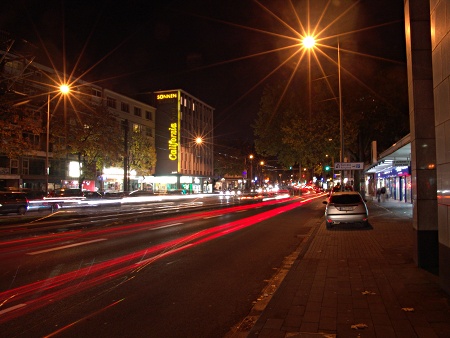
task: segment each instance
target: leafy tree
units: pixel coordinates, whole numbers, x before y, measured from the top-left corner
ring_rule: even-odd
[[[353,120],[358,134],[358,139],[353,142],[348,144],[348,150],[351,154],[353,159],[361,161],[368,161],[370,158],[372,141],[377,141],[378,149],[381,152],[387,149],[394,143],[409,133],[409,116],[406,77],[403,70],[393,67],[387,67],[373,75],[371,79],[377,85],[377,91],[360,89],[359,91],[352,94],[351,99],[346,100],[347,104],[345,108],[344,115],[347,119]]]
[[[145,137],[140,131],[136,130],[137,131],[133,131],[129,148],[129,162],[130,168],[136,170],[137,174],[141,176],[145,176],[153,174],[153,169],[156,165],[157,158],[156,156],[156,152],[149,137]]]
[[[23,106],[17,107],[13,107],[11,104],[7,103],[3,95],[0,99],[0,153],[4,154],[9,158],[17,158],[27,153],[31,153],[36,150],[37,145],[34,143],[33,136],[38,136],[44,131],[42,127],[42,120],[40,114],[30,109],[24,108]]]
[[[297,163],[307,166],[312,166],[324,160],[326,155],[334,156],[338,148],[339,132],[338,114],[332,104],[327,104],[310,114],[308,110],[301,106],[301,99],[292,92],[286,93],[283,101],[279,102],[281,88],[276,86],[267,86],[264,91],[258,116],[253,127],[256,135],[255,145],[257,152],[262,155],[276,157],[284,167],[290,167]]]
[[[299,162],[303,166],[313,167],[324,160],[326,154],[336,159],[340,159],[340,142],[339,105],[335,98],[327,99],[324,93],[329,90],[318,82],[313,84],[312,91],[313,103],[311,109],[305,104],[308,100],[300,90],[287,90],[280,102],[283,90],[281,85],[268,85],[264,91],[258,116],[253,127],[256,139],[255,146],[258,153],[267,156],[276,156],[281,164],[287,167]],[[342,105],[344,144],[344,156],[349,157],[349,161],[366,161],[370,160],[371,142],[374,140],[378,141],[378,149],[382,151],[404,136],[409,132],[409,124],[405,77],[402,70],[397,67],[386,67],[381,71],[375,73],[371,79],[371,87],[347,78],[343,85]],[[336,84],[332,83],[328,86],[334,88]],[[377,88],[376,92],[371,88]]]
[[[79,160],[82,164],[83,170],[78,181],[81,182],[85,179],[94,179],[96,174],[95,169],[101,169],[105,165],[111,164],[119,161],[124,152],[122,131],[119,120],[105,107],[98,105],[89,106],[81,103],[76,106],[73,104],[71,105],[75,110],[66,111],[71,116],[65,118],[63,112],[57,111],[51,122],[53,153],[55,157],[61,157],[66,155],[67,153],[77,155]],[[67,140],[65,137],[67,132]]]

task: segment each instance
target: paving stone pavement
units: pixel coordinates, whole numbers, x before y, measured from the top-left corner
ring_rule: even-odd
[[[318,219],[312,235],[302,244],[303,250],[295,261],[279,287],[249,332],[247,337],[281,338],[292,337],[299,338],[322,337],[398,337],[413,338],[450,337],[450,296],[440,288],[437,276],[417,267],[413,260],[412,204],[388,199],[384,204],[371,200],[368,202],[370,217],[370,226],[340,225],[330,230],[326,229],[323,219]]]

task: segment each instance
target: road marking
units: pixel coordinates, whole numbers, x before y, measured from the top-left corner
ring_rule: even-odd
[[[180,223],[175,223],[167,225],[161,226],[160,226],[153,228],[149,229],[150,231],[157,230],[164,228],[172,227],[175,226],[183,224],[182,222],[178,222]]]
[[[210,217],[205,217],[202,219],[208,219],[215,218],[223,216],[223,214],[219,214],[220,215],[208,216]]]
[[[4,310],[0,311],[0,316],[11,311],[13,311],[19,308],[26,306],[26,304],[20,304],[13,306]]]
[[[35,255],[54,251],[61,250],[74,247],[80,246],[107,240],[106,238],[103,238],[99,239],[83,242],[72,244],[64,246],[57,247],[49,249],[27,253],[29,255]]]

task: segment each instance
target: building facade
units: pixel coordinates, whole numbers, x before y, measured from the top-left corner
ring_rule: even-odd
[[[139,132],[155,146],[155,107],[126,96],[84,81],[80,79],[73,80],[53,69],[35,62],[32,54],[17,52],[13,47],[15,42],[8,36],[0,36],[3,46],[8,45],[5,50],[0,49],[0,91],[3,114],[6,121],[11,115],[26,113],[28,117],[41,122],[40,130],[23,136],[32,141],[30,147],[23,155],[12,158],[6,154],[0,154],[0,190],[9,189],[25,189],[45,191],[51,191],[60,187],[77,188],[81,185],[84,190],[114,190],[127,191],[146,187],[147,177],[136,174],[132,167],[130,168],[127,161],[129,151],[128,146],[133,132]],[[71,126],[84,123],[83,118],[87,119],[95,107],[105,107],[108,118],[116,120],[123,127],[119,135],[110,135],[108,142],[118,142],[123,143],[124,165],[117,168],[105,168],[101,171],[96,171],[89,179],[79,182],[81,166],[79,156],[69,152],[64,156],[55,156],[55,149],[66,142],[67,151],[67,139],[71,137]],[[59,114],[64,114],[64,122],[67,131],[65,135],[57,136],[53,118]],[[71,89],[67,96],[62,96],[57,85],[61,82],[65,78]],[[14,107],[14,113],[5,111],[6,107]],[[102,129],[101,125],[94,128]]]
[[[153,148],[155,147],[155,118],[156,108],[152,106],[129,97],[107,89],[103,89],[102,93],[103,101],[109,111],[110,111],[121,120],[124,131],[124,153],[129,154],[129,144],[132,138],[133,133],[138,132],[151,141]],[[123,167],[109,168],[104,168],[100,179],[102,183],[102,187],[104,191],[112,191],[117,190],[122,191],[145,190],[152,190],[152,177],[155,168],[154,167],[150,175],[137,175],[136,171],[132,168],[127,160],[129,156],[125,157]]]
[[[416,239],[415,260],[418,266],[438,273],[441,287],[450,294],[450,136],[450,48],[450,0],[405,0],[405,27],[410,119],[412,195],[413,205],[413,225]]]
[[[158,160],[154,180],[154,187],[156,192],[179,191],[183,193],[205,193],[212,192],[213,162],[213,117],[214,109],[181,89],[156,92],[156,130],[155,141]]]

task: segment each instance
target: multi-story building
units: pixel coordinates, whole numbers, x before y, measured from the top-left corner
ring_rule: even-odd
[[[156,92],[156,133],[155,138],[157,157],[157,165],[154,180],[154,187],[156,191],[168,191],[179,190],[190,193],[207,192],[212,192],[213,160],[213,117],[214,109],[210,106],[181,89]]]
[[[63,109],[68,127],[77,119],[90,114],[87,107],[104,106],[111,113],[111,117],[122,121],[122,135],[110,135],[110,142],[123,142],[123,153],[127,154],[127,138],[134,131],[140,131],[144,137],[148,137],[154,147],[155,141],[155,107],[126,96],[81,80],[68,79],[65,74],[35,62],[32,55],[14,51],[14,40],[5,35],[1,35],[4,50],[0,49],[0,89],[1,101],[8,106],[16,106],[31,113],[36,120],[42,121],[41,132],[26,137],[32,140],[32,148],[17,158],[11,158],[5,154],[0,154],[0,189],[27,189],[48,191],[61,187],[79,187],[80,167],[79,158],[69,153],[63,158],[54,156],[55,138],[47,121],[51,120],[53,114]],[[81,183],[84,189],[126,190],[144,188],[147,178],[141,175],[137,176],[129,166],[125,155],[124,165],[119,168],[105,168],[93,179]],[[62,97],[55,84],[61,83],[63,78],[72,86],[68,97]],[[56,142],[64,144],[64,139]],[[68,136],[62,137],[67,140]]]
[[[151,139],[153,147],[155,146],[155,116],[156,108],[152,106],[129,97],[112,91],[108,89],[104,89],[102,95],[104,102],[110,111],[120,118],[126,131],[126,138],[130,139],[131,132],[139,131],[143,135]],[[119,168],[105,168],[102,177],[104,189],[109,190],[120,190],[127,191],[141,189],[148,190],[152,190],[152,180],[150,176],[135,175],[136,173],[125,161],[123,167]],[[124,152],[128,153],[127,145],[124,145]]]

